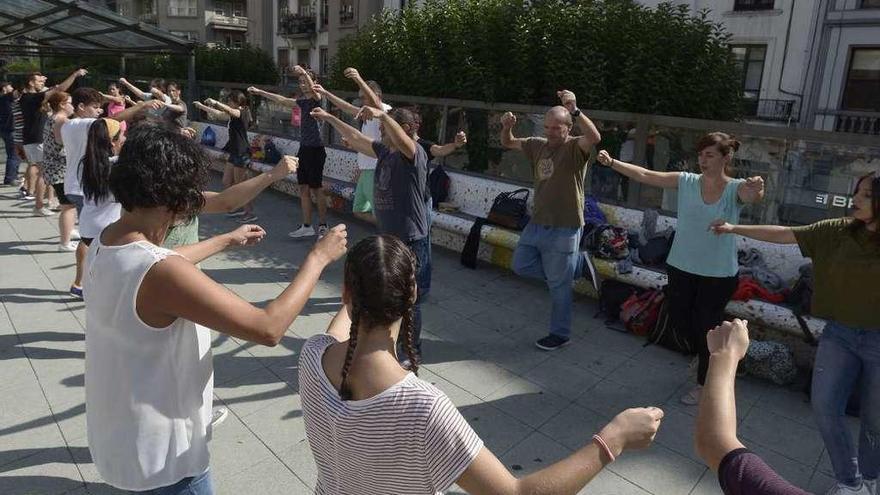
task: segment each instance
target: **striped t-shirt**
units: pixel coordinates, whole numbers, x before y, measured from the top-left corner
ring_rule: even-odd
[[[318,471],[316,494],[380,494],[435,495],[448,489],[469,466],[483,447],[483,443],[445,394],[435,387],[411,374],[379,394],[364,400],[343,401],[323,371],[322,356],[326,348],[338,340],[326,334],[310,337],[303,347],[299,363],[299,385],[306,430]]]

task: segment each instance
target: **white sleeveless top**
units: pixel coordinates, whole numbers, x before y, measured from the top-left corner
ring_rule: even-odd
[[[86,316],[86,346],[85,369],[86,411],[89,448],[98,472],[108,484],[124,490],[143,491],[171,485],[186,477],[201,475],[208,469],[213,386],[213,370],[209,329],[180,318],[166,328],[154,328],[145,324],[136,313],[135,302],[143,278],[153,265],[176,253],[144,241],[118,246],[103,246],[98,235],[88,251],[84,289]]]

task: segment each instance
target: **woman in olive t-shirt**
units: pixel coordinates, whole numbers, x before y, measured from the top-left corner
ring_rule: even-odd
[[[730,225],[717,220],[711,227],[718,234],[733,233],[759,240],[782,244],[798,244],[803,255],[812,259],[814,270],[814,289],[811,309],[812,315],[829,320],[820,340],[815,360],[811,397],[813,409],[840,488],[859,490],[863,484],[875,490],[880,464],[880,410],[880,299],[880,173],[872,173],[859,179],[853,199],[852,217],[826,220],[802,227]],[[858,382],[861,396],[861,430],[857,448],[844,421],[844,412],[848,399]]]

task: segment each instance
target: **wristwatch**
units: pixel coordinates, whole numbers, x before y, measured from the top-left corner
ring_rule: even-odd
[[[579,108],[575,108],[575,110],[571,112],[570,113],[571,117],[575,118],[581,115],[581,111]]]

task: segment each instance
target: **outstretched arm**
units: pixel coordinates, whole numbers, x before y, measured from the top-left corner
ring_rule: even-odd
[[[578,139],[578,145],[585,153],[589,153],[591,148],[596,144],[601,141],[601,136],[596,126],[577,106],[575,94],[568,90],[562,90],[557,93],[564,107],[573,114],[574,124],[578,126],[582,134]]]
[[[459,131],[456,135],[453,142],[442,145],[432,145],[430,150],[432,155],[436,157],[444,157],[450,155],[467,144],[467,138],[465,132]]]
[[[515,150],[521,150],[525,139],[513,137],[513,128],[515,125],[517,120],[515,115],[511,112],[507,112],[501,116],[502,127],[501,134],[501,143],[504,148]]]
[[[252,86],[247,88],[248,93],[257,96],[263,97],[273,102],[283,106],[292,108],[296,106],[296,99],[285,97],[281,95],[273,93]]]
[[[732,225],[721,220],[717,220],[708,227],[717,235],[730,234],[736,234],[753,239],[763,241],[779,244],[796,244],[797,240],[792,227],[763,225]]]
[[[651,170],[632,164],[611,158],[607,151],[603,150],[598,152],[597,160],[599,163],[612,169],[621,174],[638,182],[656,187],[667,189],[677,189],[680,173],[678,172],[660,172]]]
[[[413,160],[415,156],[417,144],[413,138],[409,136],[395,120],[385,112],[370,106],[364,106],[358,116],[365,120],[379,119],[384,127],[386,133],[389,137],[396,148],[409,160]]]
[[[121,78],[117,81],[124,86],[133,94],[138,98],[142,100],[144,99],[145,93],[138,88],[132,84],[125,78]]]
[[[295,173],[298,167],[298,158],[285,155],[274,168],[270,171],[236,184],[220,192],[202,191],[205,199],[204,213],[223,213],[235,210],[252,200],[262,191],[274,183],[285,178],[290,174]]]
[[[205,102],[208,106],[212,106],[234,118],[241,118],[241,110],[239,109],[232,108],[225,104],[219,101],[210,98],[205,100]]]
[[[310,88],[314,87],[315,83],[309,74],[304,68],[299,65],[296,65],[293,70],[297,77],[301,77],[305,78],[305,83],[306,87]],[[311,95],[303,95],[319,101],[322,97],[313,91],[311,91]]]
[[[101,94],[101,95],[105,100],[119,104],[125,104],[125,98],[122,96],[113,96],[108,94],[102,93]]]
[[[156,100],[152,100],[148,101],[142,101],[133,106],[126,109],[111,117],[110,118],[120,121],[127,121],[132,119],[140,112],[147,109],[155,110],[160,108],[165,105],[163,102]]]
[[[318,95],[324,97],[334,105],[339,108],[344,112],[352,116],[356,116],[360,112],[360,107],[358,107],[337,96],[319,84],[312,85],[312,91]]]
[[[209,118],[213,120],[228,120],[230,116],[226,113],[210,107],[198,101],[192,102],[195,107],[206,112]]]
[[[70,74],[67,78],[44,93],[44,102],[52,93],[67,91],[76,79],[80,77],[84,76],[89,73],[86,69],[82,68],[77,70]]]
[[[232,246],[247,246],[255,244],[259,242],[265,237],[266,233],[261,227],[254,225],[243,225],[237,229],[228,233],[215,236],[195,244],[178,246],[173,250],[183,256],[193,263],[198,263]]]
[[[313,118],[327,122],[342,135],[343,140],[348,143],[349,147],[358,152],[371,157],[377,158],[372,146],[372,140],[359,131],[339,119],[333,115],[319,107],[310,111]]]

